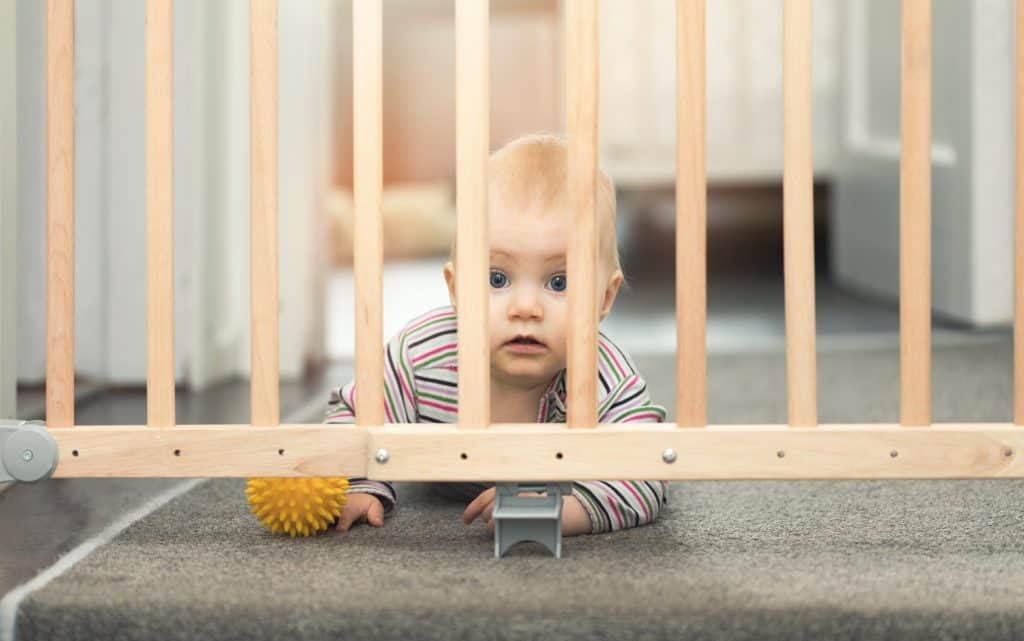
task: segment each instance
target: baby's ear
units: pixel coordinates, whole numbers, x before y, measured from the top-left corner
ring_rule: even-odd
[[[599,317],[599,321],[603,321],[605,317],[609,314],[611,310],[620,287],[624,279],[621,270],[616,270],[612,275],[608,282],[602,303]]]
[[[456,302],[455,275],[453,263],[449,261],[445,263],[443,270],[444,276],[449,294],[450,302],[453,308],[457,307]]]

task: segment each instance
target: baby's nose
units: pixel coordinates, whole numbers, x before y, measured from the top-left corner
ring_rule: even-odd
[[[512,299],[509,310],[510,315],[516,317],[542,317],[543,313],[543,307],[541,303],[540,297],[533,288],[520,288],[516,293]]]

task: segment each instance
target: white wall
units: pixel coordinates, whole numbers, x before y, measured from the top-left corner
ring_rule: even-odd
[[[16,10],[15,0],[0,0],[0,419],[15,417],[16,411],[16,282],[15,277],[16,255],[16,238],[17,174],[15,137],[16,133],[16,50],[15,46]]]
[[[979,327],[1006,326],[1012,321],[1013,259],[1013,42],[1015,18],[1012,0],[940,0],[933,6],[932,151],[931,204],[932,306],[937,316]],[[843,6],[843,89],[841,95],[843,133],[838,160],[832,242],[832,270],[841,285],[896,303],[899,291],[900,7],[881,0],[848,0]]]
[[[782,70],[783,2],[763,0],[714,0],[706,3],[707,174],[712,183],[781,180],[783,152]],[[601,0],[600,102],[602,162],[619,185],[660,183],[671,184],[675,177],[676,103],[676,3],[663,0]],[[829,176],[834,167],[838,138],[838,102],[839,6],[838,0],[814,0],[812,9],[813,145],[816,176]]]
[[[196,387],[249,371],[248,226],[249,188],[248,125],[248,2],[177,0],[174,18],[174,158],[176,371],[178,379]],[[145,332],[144,84],[144,3],[107,0],[78,0],[76,7],[76,279],[76,369],[79,374],[119,384],[144,384],[146,377]],[[330,113],[332,2],[319,0],[280,4],[279,27],[281,376],[283,380],[300,375],[306,359],[322,350],[323,287],[317,283],[324,260],[319,206],[331,171],[324,148],[332,137],[324,113]],[[19,344],[25,349],[18,362],[18,378],[30,383],[44,379],[45,248],[44,112],[44,2],[18,0],[19,109],[28,116],[19,128],[19,265]]]

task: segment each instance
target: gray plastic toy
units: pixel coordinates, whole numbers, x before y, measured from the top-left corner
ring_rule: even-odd
[[[572,492],[572,483],[548,482],[526,483],[497,483],[495,508],[492,515],[495,523],[495,557],[500,558],[517,542],[534,541],[545,545],[553,554],[555,558],[561,558],[561,526],[562,496]],[[544,496],[517,496],[521,492],[542,492]]]

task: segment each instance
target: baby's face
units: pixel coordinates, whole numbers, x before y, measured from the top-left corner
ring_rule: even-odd
[[[569,226],[569,215],[554,213],[539,215],[517,213],[511,215],[494,206],[490,211],[489,330],[492,375],[517,386],[530,387],[547,383],[558,371],[566,366],[568,312],[567,285],[567,253]],[[599,318],[603,318],[611,308],[622,275],[617,272],[606,295],[597,301]],[[452,301],[455,305],[453,281],[446,267]],[[609,279],[605,269],[599,269],[598,278]]]
[[[491,212],[490,229],[489,309],[491,361],[492,372],[508,379],[530,384],[539,384],[547,381],[565,366],[567,349],[566,330],[568,311],[566,261],[568,238],[567,216],[554,214],[544,216],[530,215],[503,215],[500,210]]]

